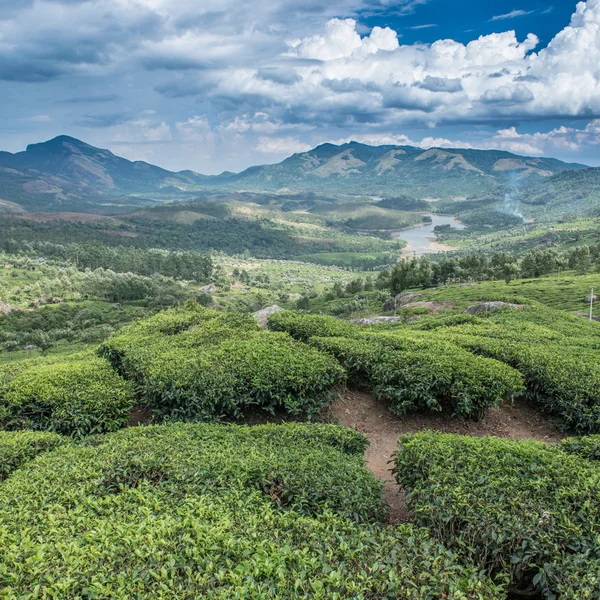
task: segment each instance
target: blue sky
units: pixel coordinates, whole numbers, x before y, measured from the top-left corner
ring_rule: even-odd
[[[361,141],[372,144],[387,143],[450,147],[497,148],[600,165],[600,0],[542,2],[535,0],[458,1],[454,0],[286,0],[88,0],[22,0],[0,3],[0,149],[17,151],[32,143],[65,133],[132,159],[146,160],[175,170],[190,169],[205,173],[242,169],[252,164],[274,162],[324,142]]]

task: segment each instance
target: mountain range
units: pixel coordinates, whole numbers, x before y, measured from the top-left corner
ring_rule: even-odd
[[[600,169],[588,169],[585,165],[563,162],[556,159],[525,157],[502,151],[434,148],[426,150],[410,146],[371,146],[354,142],[341,145],[323,144],[307,152],[296,154],[277,164],[252,167],[236,174],[227,172],[216,176],[208,176],[189,171],[172,172],[145,162],[131,161],[68,136],[59,136],[49,141],[28,146],[25,151],[16,153],[0,152],[0,212],[59,211],[117,213],[160,202],[191,198],[198,194],[243,191],[388,196],[408,195],[418,198],[445,198],[490,195],[507,188],[557,189],[551,182],[568,172],[567,183],[558,187],[568,192],[573,186],[572,178],[586,173],[585,182],[595,182]],[[541,189],[536,198],[548,197],[555,204],[556,195]]]

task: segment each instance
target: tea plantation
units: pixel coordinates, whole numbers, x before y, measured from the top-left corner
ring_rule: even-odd
[[[91,599],[302,598],[362,600],[512,600],[516,598],[588,600],[600,599],[600,434],[600,388],[600,326],[522,298],[511,298],[512,304],[466,313],[425,314],[395,323],[363,326],[330,317],[290,311],[275,312],[263,331],[252,316],[218,311],[190,303],[123,327],[94,350],[4,364],[0,375],[0,599]],[[365,466],[366,435],[343,427],[319,422],[344,383],[367,391],[389,407],[388,419],[440,413],[456,419],[481,420],[492,409],[524,396],[574,436],[559,444],[458,436],[427,431],[402,436],[390,467],[398,486],[393,493],[406,495],[407,523],[388,522],[389,490]],[[292,422],[251,426],[240,423],[258,416]],[[150,425],[128,427],[134,411],[146,411]]]
[[[334,356],[347,370],[349,381],[387,401],[391,411],[399,415],[420,409],[443,410],[466,417],[481,418],[489,408],[520,395],[528,396],[544,411],[559,420],[566,429],[583,433],[600,432],[600,324],[521,298],[511,298],[509,303],[497,310],[485,312],[485,303],[477,314],[438,314],[421,316],[406,323],[381,324],[367,327],[346,323],[331,317],[282,311],[270,317],[269,328],[278,331],[287,331],[290,335]]]
[[[139,598],[287,598],[358,599],[375,598],[489,600],[505,598],[504,591],[477,568],[461,561],[457,555],[432,538],[427,530],[407,525],[387,529],[378,524],[383,514],[379,484],[363,465],[362,452],[366,443],[364,436],[336,426],[308,425],[259,426],[253,428],[202,424],[178,424],[129,429],[77,445],[67,444],[27,462],[0,485],[0,598]]]

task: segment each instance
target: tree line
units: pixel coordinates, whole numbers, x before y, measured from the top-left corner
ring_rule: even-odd
[[[409,288],[437,286],[455,282],[494,280],[504,280],[507,284],[517,278],[535,278],[567,270],[573,270],[580,274],[584,274],[591,270],[600,266],[600,243],[563,250],[552,248],[531,249],[520,257],[511,252],[481,253],[474,252],[433,260],[426,256],[400,260],[392,271],[381,271],[378,280],[378,287],[388,288],[394,293],[399,293]]]
[[[213,270],[213,261],[209,255],[194,251],[177,251],[153,248],[149,249],[121,246],[109,247],[97,242],[60,244],[47,241],[18,241],[11,238],[2,242],[2,249],[8,253],[14,254],[21,252],[31,256],[50,258],[64,262],[70,262],[79,269],[106,269],[118,273],[131,273],[144,276],[151,276],[157,274],[186,280],[205,281],[211,277]]]

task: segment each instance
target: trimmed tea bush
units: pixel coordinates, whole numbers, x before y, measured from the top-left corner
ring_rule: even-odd
[[[0,596],[10,600],[30,596],[45,598],[181,599],[212,598],[308,598],[324,600],[391,598],[407,600],[502,600],[505,592],[476,569],[461,562],[425,530],[406,525],[396,528],[379,527],[376,522],[381,516],[380,485],[365,468],[358,450],[365,445],[363,436],[331,426],[291,425],[248,428],[217,425],[182,424],[131,429],[91,440],[89,444],[60,448],[15,471],[0,487]],[[340,452],[340,444],[352,452]]]
[[[577,455],[589,460],[600,461],[600,435],[589,435],[591,436],[574,437],[563,440],[561,447],[566,452]]]
[[[372,391],[375,396],[387,402],[392,413],[400,416],[410,412],[426,409],[436,411],[445,409],[464,417],[477,419],[482,418],[490,407],[497,406],[501,401],[511,399],[523,391],[522,378],[518,372],[500,362],[476,356],[458,347],[433,340],[402,338],[398,336],[370,334],[362,339],[353,340],[344,338],[312,338],[312,344],[336,357],[347,371],[351,381]]]
[[[80,353],[60,358],[23,361],[14,367],[0,368],[0,403],[0,422],[6,429],[18,429],[23,428],[52,431],[75,437],[117,430],[128,423],[130,413],[136,403],[131,384],[119,377],[105,360],[88,353]]]
[[[418,335],[422,337],[436,336],[476,354],[502,361],[521,372],[525,379],[527,395],[545,411],[560,418],[567,428],[583,433],[600,432],[600,326],[564,312],[550,309],[538,303],[531,303],[520,310],[502,310],[474,318],[469,315],[431,316],[394,333],[397,335]]]
[[[101,346],[100,351],[123,376],[136,382],[145,402],[152,407],[155,418],[165,420],[198,420],[209,421],[241,417],[248,408],[256,407],[271,413],[280,409],[292,415],[304,415],[310,418],[319,413],[332,397],[335,387],[344,381],[345,373],[338,363],[329,356],[294,340],[286,334],[262,331],[252,317],[219,313],[205,309],[189,310],[197,323],[190,329],[180,330],[181,324],[187,325],[191,319],[178,318],[175,310],[169,311],[166,330],[159,314],[150,323],[142,322],[114,335]]]
[[[426,432],[401,437],[399,451],[394,455],[396,479],[407,491],[407,502],[414,513],[417,524],[429,527],[438,539],[464,556],[491,575],[508,574],[514,589],[542,592],[546,598],[599,598],[600,591],[600,471],[594,463],[565,452],[559,447],[539,443],[490,438],[473,438]]]
[[[0,482],[7,478],[10,473],[38,455],[49,451],[65,443],[66,439],[59,435],[54,433],[45,432],[23,431],[12,432],[4,431],[0,431]]]
[[[302,313],[290,311],[280,311],[270,316],[267,324],[269,329],[273,331],[283,331],[289,333],[294,339],[306,342],[312,337],[316,336],[321,337],[358,337],[361,333],[361,328],[332,317]]]
[[[506,363],[517,369],[525,376],[527,395],[548,413],[559,416],[568,428],[585,433],[600,431],[600,365],[598,361],[600,354],[591,350],[553,344],[536,345],[525,342],[517,342],[470,336],[455,336],[452,340],[471,351]]]

